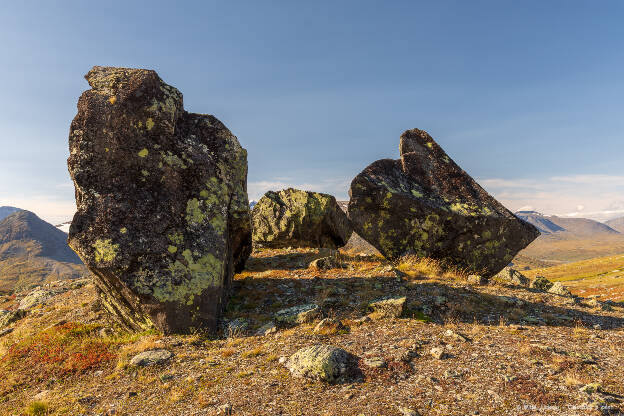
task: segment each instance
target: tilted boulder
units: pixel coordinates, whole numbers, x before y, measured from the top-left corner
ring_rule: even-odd
[[[495,274],[508,264],[519,250],[525,247],[540,234],[536,228],[518,218],[484,190],[464,171],[459,167],[425,131],[414,129],[403,133],[400,140],[400,160],[387,159],[375,161],[354,178],[351,184],[348,213],[355,232],[372,244],[387,258],[393,259],[409,254],[438,259],[450,266],[458,267],[468,272],[489,277]]]
[[[305,191],[290,188],[278,192],[268,191],[258,202],[252,210],[253,238],[254,245],[270,248],[302,247],[325,248],[330,248],[334,249],[345,245],[352,233],[352,228],[346,215],[341,209],[333,196],[327,194]]]
[[[69,244],[94,274],[103,305],[125,326],[136,329],[156,328],[166,333],[187,331],[198,328],[215,330],[220,312],[224,306],[234,271],[242,268],[251,251],[251,226],[246,187],[247,155],[235,136],[217,119],[210,115],[188,113],[184,110],[182,94],[176,89],[164,83],[153,70],[95,67],[85,76],[91,87],[78,100],[78,112],[71,125],[69,138],[70,156],[68,160],[69,171],[75,185],[77,208],[69,233]]]

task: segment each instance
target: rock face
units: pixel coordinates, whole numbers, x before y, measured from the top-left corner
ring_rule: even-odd
[[[326,194],[298,190],[290,188],[278,192],[268,191],[258,202],[254,207],[252,213],[254,245],[271,248],[299,247],[330,248],[334,249],[345,245],[352,233],[352,228],[346,215],[340,208],[333,196]]]
[[[69,244],[94,274],[103,304],[124,325],[134,329],[155,327],[166,333],[188,331],[194,328],[216,329],[219,315],[224,305],[234,271],[242,268],[251,251],[251,226],[246,187],[247,164],[245,151],[231,132],[214,116],[188,113],[183,108],[182,94],[176,89],[164,83],[153,70],[95,67],[85,76],[92,88],[83,93],[78,102],[78,112],[71,125],[69,138],[70,156],[68,160],[69,171],[75,185],[77,208],[69,233]]]
[[[470,273],[491,277],[506,266],[518,251],[525,247],[540,234],[535,227],[519,219],[485,191],[464,171],[448,157],[442,149],[425,131],[414,129],[403,133],[400,140],[400,160],[385,159],[374,162],[355,177],[351,184],[348,213],[354,227],[354,231],[373,245],[386,257],[392,259],[408,254],[438,259],[451,266],[456,266]]]

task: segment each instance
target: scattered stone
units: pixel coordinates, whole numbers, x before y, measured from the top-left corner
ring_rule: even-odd
[[[555,282],[549,290],[548,288],[548,293],[550,293],[565,297],[571,297],[572,295],[568,289],[560,282]]]
[[[312,321],[320,315],[320,307],[315,304],[306,304],[279,310],[275,315],[275,319],[278,323],[289,324],[306,323]]]
[[[311,262],[309,266],[310,267],[317,270],[325,270],[341,268],[346,268],[347,266],[345,263],[341,262],[335,257],[324,257],[322,258],[316,259]]]
[[[371,358],[365,358],[362,360],[363,364],[369,367],[376,368],[385,368],[387,364],[385,360],[379,357],[375,357]]]
[[[406,300],[405,296],[401,297],[389,297],[381,299],[374,301],[369,304],[369,308],[379,317],[390,318],[396,318],[400,317],[403,313]]]
[[[330,248],[334,249],[344,246],[352,235],[352,229],[348,218],[331,195],[288,188],[278,192],[268,191],[258,202],[254,207],[252,213],[254,245],[273,248],[299,247]]]
[[[19,309],[14,311],[9,311],[0,315],[0,328],[3,328],[21,319],[27,315],[26,311],[22,309]]]
[[[373,320],[367,315],[352,321],[357,325],[361,325],[365,323],[371,322]]]
[[[14,329],[12,328],[5,328],[0,330],[0,337],[1,337],[10,333],[13,332]]]
[[[357,367],[357,359],[345,350],[329,345],[320,344],[300,349],[287,360],[286,366],[294,377],[303,377],[332,383],[347,378]]]
[[[202,328],[216,332],[220,314],[225,305],[234,272],[242,269],[251,252],[251,222],[246,188],[247,156],[237,138],[214,116],[187,113],[183,107],[182,93],[164,83],[154,71],[148,70],[96,66],[85,76],[92,89],[83,93],[78,102],[78,113],[72,122],[69,136],[70,154],[67,164],[76,189],[77,210],[69,231],[69,244],[93,273],[95,286],[101,295],[102,305],[125,327],[140,330],[155,328],[165,333],[185,332]]]
[[[238,337],[243,336],[249,327],[249,323],[246,319],[242,318],[236,318],[236,319],[226,322],[225,329],[224,331],[227,337]]]
[[[498,281],[517,286],[525,287],[529,287],[530,283],[531,283],[530,279],[525,276],[517,270],[509,267],[506,267],[494,277]]]
[[[38,289],[31,292],[23,298],[20,302],[18,309],[23,310],[27,310],[32,308],[38,305],[44,304],[51,298],[55,295],[55,293],[47,290],[42,289]]]
[[[173,354],[167,350],[163,349],[156,350],[151,350],[142,352],[136,355],[130,360],[130,364],[136,366],[149,366],[159,364],[164,362],[171,358]]]
[[[597,299],[593,298],[594,299],[591,299],[587,302],[588,306],[592,307],[593,308],[599,308],[606,311],[610,311],[613,310],[612,306],[605,302],[601,302]]]
[[[357,175],[351,183],[348,213],[356,233],[376,247],[386,258],[395,259],[408,254],[437,259],[475,274],[479,273],[486,277],[493,276],[512,260],[516,253],[525,247],[539,235],[539,231],[532,225],[519,219],[478,185],[466,172],[453,162],[437,143],[425,131],[414,129],[402,133],[399,149],[401,158],[397,160],[384,159],[374,162]]]
[[[488,284],[488,280],[486,277],[479,275],[473,274],[468,276],[467,281],[470,284],[475,285],[479,285],[479,286]]]
[[[228,404],[221,405],[218,409],[218,415],[229,416],[233,414],[233,409],[232,405],[228,403]]]
[[[256,335],[264,336],[277,332],[277,328],[274,322],[272,321],[268,323],[267,323],[262,326],[256,331]]]
[[[553,282],[550,281],[546,278],[542,276],[538,276],[531,282],[530,286],[531,288],[545,292],[546,292],[553,286]]]
[[[448,329],[444,334],[445,336],[461,342],[469,342],[469,339],[463,335],[454,331],[450,329]]]
[[[603,389],[601,384],[599,383],[591,383],[581,387],[579,391],[589,394],[600,392],[602,392]]]
[[[443,348],[439,347],[435,347],[430,350],[430,355],[439,360],[441,360],[445,358],[446,356],[446,354]]]
[[[404,407],[398,407],[398,410],[401,415],[402,416],[420,416],[420,413],[412,409]]]
[[[314,329],[315,333],[325,334],[336,333],[341,331],[345,331],[347,329],[344,325],[339,319],[333,318],[324,318],[318,323]]]
[[[278,361],[280,364],[284,364],[288,361],[288,357],[283,356],[281,357],[280,357]]]

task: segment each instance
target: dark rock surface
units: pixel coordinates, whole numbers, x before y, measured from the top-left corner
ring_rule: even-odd
[[[346,215],[341,209],[333,196],[327,194],[305,191],[290,188],[278,192],[268,191],[258,202],[254,207],[252,213],[254,246],[272,248],[299,247],[328,248],[333,249],[344,246],[351,236],[352,228]]]
[[[67,164],[76,189],[77,212],[70,227],[69,244],[94,274],[103,304],[125,326],[137,329],[155,327],[165,332],[184,332],[197,328],[215,330],[235,269],[242,269],[251,249],[251,228],[246,187],[247,155],[235,136],[217,119],[210,115],[186,113],[183,108],[182,94],[176,89],[164,83],[153,70],[95,67],[85,76],[92,88],[83,93],[78,102],[78,113],[72,122],[69,138],[70,156]]]
[[[374,246],[386,257],[392,259],[408,254],[438,259],[449,265],[488,277],[495,274],[508,264],[518,251],[525,247],[540,234],[535,227],[519,219],[478,185],[471,177],[449,158],[439,145],[425,131],[414,129],[403,133],[400,140],[400,160],[385,159],[374,162],[355,177],[351,184],[348,213],[356,232]]]

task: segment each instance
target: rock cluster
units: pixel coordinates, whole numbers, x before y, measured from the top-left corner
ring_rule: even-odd
[[[337,203],[334,197],[327,194],[304,191],[291,188],[277,192],[269,191],[257,202],[252,211],[253,231],[253,242],[255,246],[273,248],[300,247],[329,248],[334,249],[345,245],[352,234],[352,230],[349,220]]]
[[[103,304],[125,326],[136,329],[156,328],[166,333],[188,331],[194,328],[215,329],[228,292],[234,271],[242,268],[251,251],[251,226],[246,187],[247,155],[235,136],[217,119],[210,115],[187,113],[183,107],[182,93],[162,81],[156,72],[150,70],[104,67],[95,67],[85,76],[91,88],[84,92],[78,101],[78,113],[72,122],[69,137],[70,153],[68,167],[76,192],[77,212],[70,227],[69,244],[93,273]]]
[[[354,178],[351,184],[348,214],[356,232],[374,246],[387,258],[393,259],[409,254],[437,259],[468,272],[489,277],[494,275],[509,263],[518,251],[525,247],[539,235],[539,231],[533,226],[519,219],[478,185],[464,170],[459,167],[425,131],[414,129],[403,133],[400,140],[400,160],[387,159],[375,161]]]

